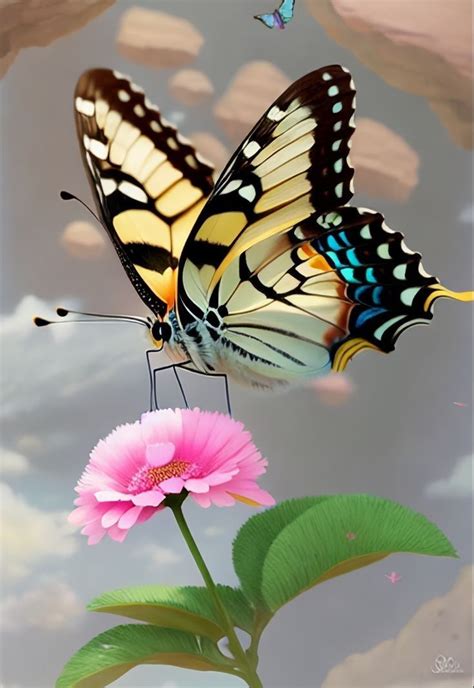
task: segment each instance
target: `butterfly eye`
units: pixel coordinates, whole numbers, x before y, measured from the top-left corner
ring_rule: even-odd
[[[153,323],[151,330],[152,337],[156,341],[162,341],[166,342],[170,340],[172,332],[171,327],[168,323],[157,320]]]

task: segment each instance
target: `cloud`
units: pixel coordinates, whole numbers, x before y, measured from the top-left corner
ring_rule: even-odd
[[[28,460],[24,455],[0,445],[0,474],[12,476],[25,474],[29,471],[31,467]]]
[[[4,358],[8,363],[3,372],[3,399],[1,418],[12,419],[44,404],[45,389],[54,391],[53,399],[60,407],[70,398],[118,375],[122,377],[127,366],[144,364],[143,352],[147,346],[145,329],[121,323],[96,325],[66,324],[38,329],[32,322],[33,315],[55,318],[53,305],[29,294],[23,298],[12,313],[0,317],[0,347]],[[60,299],[58,303],[73,305],[71,299]]]
[[[75,625],[78,619],[84,612],[84,607],[75,593],[66,583],[56,580],[45,580],[36,587],[26,591],[19,595],[10,595],[5,598],[0,607],[1,626],[2,630],[11,632],[23,631],[27,628],[38,628],[42,630],[56,630],[69,628]]]
[[[162,567],[176,564],[182,561],[182,556],[180,555],[173,549],[152,543],[140,547],[135,553],[135,556],[138,556],[147,560],[152,567]]]
[[[471,497],[474,493],[473,477],[474,461],[474,455],[467,455],[459,459],[448,477],[428,484],[425,489],[425,495],[446,498],[456,498]]]
[[[3,557],[3,575],[7,581],[15,581],[28,575],[37,564],[53,557],[65,558],[70,556],[77,550],[77,543],[73,534],[74,528],[66,520],[66,512],[49,512],[41,510],[28,503],[25,498],[17,494],[6,484],[0,482],[0,512],[2,524],[0,532],[0,541]]]
[[[355,688],[425,688],[462,687],[455,679],[471,677],[471,644],[472,638],[471,615],[472,581],[474,566],[466,566],[462,570],[454,586],[446,595],[432,599],[421,606],[407,624],[395,638],[381,642],[365,653],[351,655],[329,672],[320,688],[340,688],[345,685]],[[436,660],[441,654],[457,663],[463,673],[444,675],[437,672]]]

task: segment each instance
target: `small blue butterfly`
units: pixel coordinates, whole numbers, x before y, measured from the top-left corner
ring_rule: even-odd
[[[290,22],[293,18],[295,0],[283,0],[279,8],[274,11],[273,13],[257,15],[254,18],[260,21],[269,28],[284,29],[286,24]]]

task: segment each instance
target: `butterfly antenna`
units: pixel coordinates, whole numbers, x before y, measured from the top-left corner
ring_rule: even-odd
[[[85,316],[91,318],[113,320],[121,320],[138,323],[148,327],[151,326],[152,322],[150,318],[148,318],[130,315],[117,314],[99,313],[72,310],[59,307],[56,310],[57,315],[62,318],[66,317],[71,314],[74,315]]]
[[[56,311],[59,317],[63,318],[70,314],[77,315],[86,317],[77,318],[72,320],[49,320],[38,316],[33,318],[34,324],[38,327],[44,327],[53,324],[84,323],[113,322],[126,322],[140,325],[149,328],[151,327],[151,322],[144,318],[132,316],[106,314],[90,313],[70,310],[59,307]]]
[[[79,202],[82,206],[86,208],[90,214],[94,217],[99,224],[103,225],[103,223],[94,211],[82,200],[80,198],[69,192],[61,189],[60,194],[61,199],[66,201],[73,200]]]

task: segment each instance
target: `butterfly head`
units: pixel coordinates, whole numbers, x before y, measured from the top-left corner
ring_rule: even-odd
[[[158,319],[151,324],[150,329],[150,334],[153,344],[153,346],[159,350],[161,350],[166,342],[169,342],[172,336],[172,327],[168,322]]]

